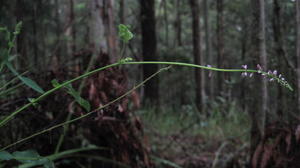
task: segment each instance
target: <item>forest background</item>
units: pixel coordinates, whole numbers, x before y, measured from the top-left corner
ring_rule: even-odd
[[[29,102],[28,98],[38,97],[41,93],[27,86],[24,78],[14,79],[21,74],[35,81],[39,87],[46,91],[62,83],[92,70],[130,58],[136,61],[157,61],[190,63],[207,67],[227,69],[246,69],[262,70],[277,77],[282,81],[288,81],[293,91],[271,78],[265,78],[260,73],[240,72],[219,72],[183,66],[173,66],[165,72],[165,65],[159,64],[122,65],[110,68],[77,81],[50,95],[18,114],[4,126],[0,125],[0,148],[10,153],[20,151],[31,156],[46,158],[27,161],[36,165],[66,167],[229,167],[298,167],[300,131],[299,123],[300,97],[300,0],[294,0],[146,0],[14,0],[8,1],[0,0],[1,29],[0,40],[1,67],[5,58],[19,74],[13,73],[9,65],[1,70],[0,113],[2,119]],[[2,151],[0,158],[0,166],[12,167],[20,164],[17,155],[8,160]],[[122,27],[133,32],[133,38],[127,42],[120,32]],[[106,108],[96,110],[90,115],[72,123],[68,122],[106,104],[110,104]],[[23,23],[14,41],[10,38],[18,23]],[[143,86],[135,89],[125,98],[117,99],[142,82]],[[25,141],[19,141],[35,133],[48,130]],[[56,129],[51,128],[66,121],[67,123]],[[11,53],[6,50],[14,43]],[[64,155],[64,151],[71,152]]]

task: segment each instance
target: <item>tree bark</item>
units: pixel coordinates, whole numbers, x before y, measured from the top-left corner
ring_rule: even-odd
[[[296,54],[297,58],[297,86],[298,96],[297,100],[298,108],[298,114],[300,111],[300,1],[298,0],[296,0],[296,18],[297,24],[296,28],[297,32],[297,40],[296,44],[297,44],[296,48],[297,48]]]
[[[93,50],[93,54],[99,56],[100,54],[100,52],[108,53],[107,47],[108,48],[107,42],[105,37],[103,17],[103,8],[104,8],[102,0],[90,0],[89,3],[90,12],[91,16],[90,21],[90,33],[89,37]]]
[[[126,22],[126,9],[125,5],[126,7],[125,3],[126,5],[126,0],[120,0],[119,3],[120,8],[119,13],[120,22],[121,24],[125,24]]]
[[[278,61],[277,70],[281,73],[285,72],[284,71],[283,67],[286,67],[284,59],[285,55],[284,56],[285,53],[283,45],[282,31],[281,18],[281,10],[280,1],[276,0],[273,0],[273,17],[272,21],[273,27],[273,32],[275,44],[275,49],[277,57],[277,63]],[[278,85],[277,104],[277,114],[279,118],[282,118],[283,116],[283,111],[285,103],[283,102],[285,101],[283,89],[284,89],[282,86]]]
[[[182,0],[177,0],[176,3],[176,18],[175,25],[177,46],[182,46],[182,25],[181,12],[182,14],[181,9],[181,4]]]
[[[149,0],[145,1],[143,0],[139,0],[141,9],[141,18],[142,40],[142,48],[143,60],[146,61],[157,61],[158,57],[156,52],[157,46],[156,31],[155,8],[155,0]],[[151,103],[158,104],[159,102],[159,78],[155,78],[151,80],[145,85],[144,95],[145,93],[145,98],[149,100]],[[158,65],[143,65],[143,78],[145,79],[158,70]]]
[[[224,68],[225,63],[224,65],[225,60],[224,55],[224,24],[223,9],[224,3],[223,5],[223,0],[217,0],[217,63],[219,68]],[[223,94],[222,93],[224,90],[224,86],[223,81],[225,80],[224,77],[224,73],[218,73],[217,77],[218,79],[218,89],[217,89],[219,94]]]
[[[16,43],[16,50],[19,57],[18,60],[18,65],[16,66],[19,66],[21,71],[23,71],[27,69],[28,63],[29,62],[25,61],[29,59],[27,55],[27,45],[26,41],[27,29],[25,25],[27,25],[27,23],[23,21],[26,15],[26,14],[24,10],[25,2],[24,0],[17,0],[16,3],[16,10],[15,8],[16,19],[17,23],[22,22],[23,22],[22,27],[21,33],[17,36]]]
[[[204,10],[204,18],[205,36],[205,43],[206,59],[208,63],[208,64],[212,65],[213,63],[213,59],[211,53],[211,35],[210,30],[209,13],[209,4],[208,0],[204,0],[203,2]],[[209,94],[211,98],[214,96],[214,82],[213,78],[209,77],[209,84],[208,88]]]
[[[258,99],[253,100],[253,107],[250,111],[251,121],[252,119],[251,134],[251,156],[253,156],[255,149],[261,138],[264,134],[264,130],[265,126],[267,110],[268,95],[267,88],[267,79],[263,79],[259,76],[255,76],[255,88],[259,89],[255,93]],[[252,53],[254,64],[260,64],[265,71],[267,68],[267,60],[265,40],[265,7],[264,0],[251,0],[252,10],[252,19],[253,17],[252,26]]]
[[[67,51],[68,57],[69,59],[73,59],[72,56],[74,55],[76,48],[76,43],[75,45],[76,38],[75,21],[74,6],[74,2],[73,0],[69,0],[68,7],[67,6],[68,10],[67,17],[69,27],[68,25],[65,35],[70,38],[67,41]]]
[[[201,40],[201,36],[200,31],[201,33],[200,26],[200,12],[199,1],[197,0],[189,0],[190,4],[192,13],[193,41],[193,47],[194,63],[200,65],[204,64],[203,63],[203,58],[201,54],[201,47],[202,49]],[[204,99],[205,95],[204,84],[204,78],[203,71],[202,71],[199,69],[195,69],[195,73],[196,91],[196,105],[199,111],[202,112],[204,111]]]
[[[116,26],[114,23],[115,20],[114,15],[114,0],[105,0],[103,1],[104,7],[104,18],[106,34],[107,38],[108,50],[109,55],[112,62],[116,62],[120,57],[118,54],[118,46],[116,34]]]
[[[37,42],[38,38],[37,33],[37,27],[36,20],[38,19],[36,13],[37,15],[37,11],[36,7],[37,8],[35,3],[33,3],[32,12],[31,10],[32,14],[31,15],[32,19],[31,23],[33,36],[33,47],[32,45],[33,49],[33,53],[34,57],[33,55],[34,60],[33,60],[35,65],[38,69],[42,69],[39,66],[38,48],[38,44]]]
[[[164,18],[165,32],[165,38],[166,46],[168,49],[169,43],[169,30],[168,25],[169,27],[168,18],[167,3],[167,1],[165,0],[163,0],[162,4],[163,3]]]

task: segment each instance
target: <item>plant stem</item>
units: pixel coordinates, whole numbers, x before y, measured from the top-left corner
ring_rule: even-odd
[[[148,81],[163,71],[167,70],[171,67],[165,67],[167,68],[162,68],[143,81],[139,84],[135,86],[124,94],[108,103],[100,107],[99,107],[92,111],[82,115],[78,117],[67,121],[56,125],[42,131],[38,132],[20,140],[13,143],[4,147],[5,148],[0,149],[0,151],[2,151],[15,145],[30,139],[34,137],[50,131],[57,128],[61,127],[79,120],[84,118],[96,112],[101,109],[105,108],[118,101],[125,97],[131,93],[138,88],[142,86]],[[82,76],[77,77],[78,78]],[[65,81],[64,85],[66,83]],[[115,64],[110,64],[113,65]],[[69,82],[72,80],[68,81]],[[50,91],[46,92],[47,93]],[[104,66],[103,68],[105,68]]]

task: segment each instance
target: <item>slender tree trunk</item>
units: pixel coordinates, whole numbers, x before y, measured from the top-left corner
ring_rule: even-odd
[[[125,24],[126,22],[126,0],[119,0],[119,4],[120,8],[119,13],[120,22],[121,24]]]
[[[201,40],[201,36],[200,31],[201,33],[200,26],[200,12],[199,1],[197,0],[189,0],[190,4],[192,13],[193,41],[193,47],[194,63],[200,65],[204,64],[203,63],[203,58],[201,54],[201,47],[202,49]],[[203,112],[204,108],[204,99],[205,95],[204,84],[204,78],[203,71],[202,71],[199,69],[195,69],[196,92],[196,104],[199,111]]]
[[[251,133],[251,156],[253,156],[254,151],[261,138],[264,134],[264,130],[265,126],[267,109],[268,96],[267,87],[267,80],[263,79],[259,76],[256,76],[255,83],[255,87],[259,90],[255,92],[258,99],[253,101],[253,107],[250,112],[252,122]],[[251,0],[252,4],[252,14],[253,18],[252,25],[252,54],[255,64],[259,63],[266,71],[267,67],[267,60],[265,40],[265,7],[264,0]]]
[[[169,33],[168,24],[169,26],[168,20],[167,1],[165,0],[163,0],[163,4],[164,16],[165,33],[165,39],[166,45],[168,48],[169,44]]]
[[[224,68],[225,63],[224,65],[225,60],[224,55],[224,24],[223,9],[224,3],[223,5],[223,0],[217,0],[217,63],[219,68]],[[218,89],[217,89],[220,95],[224,90],[224,81],[224,73],[218,73]]]
[[[72,24],[72,33],[71,31],[72,40],[71,45],[72,53],[73,55],[76,51],[76,28],[75,19],[74,4],[74,0],[70,0],[70,17]]]
[[[37,39],[38,41],[37,30],[37,26],[36,21],[38,18],[36,16],[37,11],[36,7],[36,3],[34,1],[32,11],[32,25],[31,23],[33,34],[33,53],[34,53],[33,55],[35,67],[37,67],[37,69],[42,69],[40,68],[39,67],[39,63],[38,50],[38,46]]]
[[[281,21],[281,12],[280,1],[278,0],[273,0],[273,17],[272,21],[273,27],[273,32],[275,44],[275,49],[277,57],[278,63],[277,68],[279,72],[283,73],[284,69],[282,68],[285,67],[285,61],[283,61],[285,56],[284,55],[285,53],[283,45],[282,31],[281,26],[282,28]],[[277,104],[277,114],[279,118],[282,118],[283,116],[283,111],[285,103],[284,102],[285,98],[284,97],[283,90],[284,88],[282,86],[278,85]]]
[[[158,60],[158,56],[156,54],[157,45],[156,34],[156,30],[155,26],[156,22],[155,17],[155,0],[149,0],[145,1],[143,0],[139,0],[141,8],[141,18],[142,40],[142,48],[143,60],[146,61],[156,61]],[[159,78],[155,78],[151,80],[145,86],[145,91],[144,89],[145,97],[145,98],[149,100],[151,103],[158,104],[159,102]],[[158,70],[158,65],[143,65],[143,78],[145,79]]]
[[[25,24],[26,26],[26,22],[24,22],[24,18],[26,13],[24,12],[24,8],[25,4],[24,0],[17,0],[16,3],[16,9],[15,13],[16,15],[16,19],[17,23],[19,22],[23,22],[23,26],[21,32],[17,37],[16,42],[16,50],[19,57],[18,66],[19,66],[21,71],[26,70],[28,65],[27,59],[28,60],[27,54],[26,37],[27,30]]]
[[[107,11],[104,14],[105,29],[106,31],[107,37],[108,51],[110,58],[110,59],[112,62],[116,62],[120,57],[118,54],[118,46],[116,34],[116,26],[114,23],[115,20],[114,15],[114,0],[105,0],[103,1],[105,9],[103,10]]]
[[[72,59],[73,54],[74,54],[76,49],[75,44],[76,37],[75,24],[74,6],[74,2],[73,0],[69,0],[68,7],[67,5],[68,11],[67,15],[68,25],[69,25],[65,33],[66,37],[70,38],[67,41],[67,54],[69,59]]]
[[[181,6],[182,0],[177,0],[176,3],[176,18],[175,25],[177,42],[177,46],[182,46],[182,25],[181,12],[182,14],[181,10],[182,12],[181,8],[182,8]]]
[[[89,33],[90,31],[89,39],[91,43],[91,45],[93,49],[93,55],[99,57],[101,52],[106,53],[108,53],[107,47],[108,48],[107,42],[105,36],[105,31],[104,33],[105,28],[104,26],[103,15],[104,11],[103,10],[104,6],[102,0],[90,0],[89,3],[90,13],[90,17],[91,15],[89,22],[90,20]]]
[[[297,100],[298,106],[298,112],[300,112],[300,1],[298,0],[296,0],[296,14],[297,24],[296,28],[297,32],[297,43],[296,41],[297,45],[296,47],[297,49],[296,53],[297,57],[297,86],[298,96]]]
[[[60,66],[61,58],[60,59],[61,53],[61,48],[60,44],[61,38],[60,40],[61,34],[62,29],[61,31],[60,12],[59,14],[60,7],[58,1],[59,0],[55,0],[54,2],[55,6],[55,21],[56,25],[55,30],[56,37],[55,52],[53,57],[51,58],[52,60],[51,62],[53,70],[57,71]]]
[[[244,63],[246,61],[247,47],[247,42],[249,39],[249,35],[247,21],[244,20],[246,20],[243,16],[242,21],[242,28],[240,40],[241,48],[241,59]],[[241,90],[241,96],[243,99],[241,101],[242,107],[244,112],[245,111],[247,110],[247,103],[248,97],[246,91],[248,87],[247,87],[245,79],[243,81],[242,79]]]
[[[210,30],[209,13],[209,4],[208,0],[204,0],[203,2],[204,10],[204,18],[205,36],[205,43],[206,59],[208,63],[208,64],[212,65],[213,63],[213,58],[211,54],[211,35]],[[214,82],[213,78],[210,78],[210,76],[208,89],[210,97],[212,98],[214,94]]]

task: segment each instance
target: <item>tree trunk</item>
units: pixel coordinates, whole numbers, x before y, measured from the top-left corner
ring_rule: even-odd
[[[94,49],[94,53],[92,53],[98,55],[101,53],[100,52],[109,54],[109,58],[111,62],[115,62],[118,59],[117,54],[117,49],[116,34],[115,29],[116,31],[116,25],[114,24],[113,7],[114,1],[112,0],[91,0],[89,4],[91,10],[90,11],[91,18],[90,21],[90,29],[89,27],[90,35],[90,40]]]
[[[255,92],[258,99],[253,100],[253,107],[250,111],[251,121],[252,119],[251,136],[251,155],[252,157],[255,150],[261,138],[264,134],[264,130],[265,126],[267,109],[268,94],[267,89],[267,79],[263,79],[259,76],[256,76],[255,81],[255,88],[259,89]],[[267,68],[267,60],[265,40],[265,13],[264,0],[251,0],[253,21],[252,22],[252,52],[253,60],[255,64],[260,64],[265,71]]]
[[[104,14],[105,29],[107,37],[108,51],[110,58],[110,59],[112,62],[116,62],[120,57],[118,54],[118,45],[116,35],[116,26],[114,23],[115,18],[114,17],[114,0],[104,0],[103,3],[105,8],[104,9],[106,12]]]
[[[273,17],[272,21],[273,27],[273,32],[275,44],[275,49],[277,57],[278,62],[277,69],[280,73],[283,73],[284,71],[283,67],[286,67],[284,59],[285,55],[284,57],[285,52],[283,46],[282,30],[281,27],[282,27],[281,22],[281,12],[280,1],[276,0],[273,0]],[[278,85],[277,104],[277,114],[279,118],[282,118],[283,116],[284,105],[285,105],[284,101],[285,101],[283,89],[284,89],[282,86]]]
[[[246,55],[248,50],[248,46],[247,43],[249,39],[249,30],[247,22],[245,17],[242,17],[242,28],[240,32],[241,36],[240,34],[241,53],[241,59],[244,63],[246,60]],[[246,84],[246,79],[243,79],[241,85],[241,93],[240,93],[242,98],[241,101],[243,111],[247,112],[246,111],[248,106],[247,100],[248,101],[249,98],[247,93],[247,89],[249,88]]]
[[[34,61],[33,59],[35,67],[37,67],[37,69],[41,69],[39,65],[38,48],[38,44],[37,39],[38,41],[37,31],[37,27],[36,20],[38,19],[36,13],[37,15],[36,3],[34,3],[33,2],[32,13],[31,17],[33,18],[31,22],[32,29],[33,35],[33,55]]]
[[[200,65],[204,64],[203,63],[203,59],[201,53],[201,47],[202,49],[201,42],[201,36],[200,31],[201,33],[200,26],[200,12],[199,1],[197,0],[189,0],[190,4],[192,13],[193,41],[193,47],[194,63]],[[204,99],[205,95],[204,84],[204,78],[203,71],[202,71],[199,69],[195,69],[195,73],[196,91],[196,104],[199,111],[203,112],[204,110]]]
[[[55,21],[56,25],[55,29],[56,41],[56,45],[54,49],[54,56],[52,58],[51,63],[52,67],[51,68],[56,72],[60,66],[60,62],[62,61],[61,56],[61,45],[60,47],[61,39],[61,29],[60,12],[59,14],[60,6],[58,0],[56,0],[54,1],[55,9]]]
[[[128,108],[128,99],[124,98],[105,109],[101,115],[105,117],[112,117],[122,122],[116,122],[108,121],[104,122],[91,118],[83,125],[87,126],[90,131],[85,135],[90,142],[99,146],[103,145],[109,147],[111,150],[104,152],[98,152],[99,155],[119,162],[133,168],[144,167],[151,167],[151,164],[148,153],[141,139],[142,138],[140,133],[135,126],[134,122],[137,121],[137,118],[131,118]],[[115,40],[114,31],[116,28],[113,21],[113,0],[90,0],[89,3],[91,24],[90,25],[90,39],[94,49],[92,57],[96,57],[97,66],[92,68],[108,65],[117,58],[112,54],[112,49],[117,47],[114,41]],[[100,105],[104,105],[122,95],[127,91],[128,85],[128,77],[125,71],[117,66],[104,71],[99,72],[99,74],[89,78],[86,83],[86,97],[88,97],[93,109],[98,107]],[[101,167],[101,163],[105,167],[115,167],[110,163],[102,163],[98,161],[93,161],[93,167]]]
[[[217,63],[219,68],[224,68],[225,63],[224,65],[225,60],[224,55],[224,27],[223,8],[223,0],[217,0]],[[218,87],[217,89],[220,95],[222,95],[222,93],[224,90],[224,84],[223,84],[225,79],[224,78],[224,73],[220,72],[222,73],[218,73],[217,77],[218,79]]]
[[[204,18],[205,36],[205,43],[206,59],[208,64],[212,65],[213,63],[213,58],[211,54],[211,35],[210,30],[209,13],[209,4],[208,0],[204,0],[203,2],[204,10]],[[208,89],[209,93],[208,93],[211,99],[214,95],[214,82],[213,78],[209,77],[207,77],[211,79],[209,79]]]
[[[27,47],[26,38],[27,30],[25,25],[27,25],[27,24],[24,20],[26,13],[24,12],[24,8],[25,4],[24,0],[17,0],[16,3],[16,9],[15,13],[16,15],[16,19],[17,23],[19,22],[23,22],[22,27],[21,33],[17,36],[16,43],[16,49],[18,56],[18,66],[20,67],[20,71],[28,70],[27,69],[28,64]]]
[[[155,17],[155,0],[146,0],[148,1],[139,0],[141,7],[141,18],[142,40],[142,48],[143,60],[146,61],[156,61],[158,60],[158,56],[156,54],[157,43],[156,36],[156,30],[155,26],[156,22]],[[145,98],[148,99],[151,103],[158,104],[159,102],[159,78],[155,78],[151,80],[145,85],[144,95],[145,93]],[[143,65],[143,78],[145,79],[158,70],[158,65]]]
[[[181,10],[182,6],[181,8],[181,2],[182,2],[181,0],[177,0],[176,3],[176,18],[175,25],[177,46],[182,46],[182,25],[181,12],[182,14]]]
[[[68,24],[69,25],[67,29],[65,35],[70,38],[67,41],[67,51],[68,57],[71,61],[73,59],[72,56],[74,55],[76,48],[76,42],[75,44],[76,38],[75,21],[74,6],[74,2],[73,0],[69,0],[68,8],[68,12],[67,16]]]
[[[108,47],[107,42],[105,38],[103,16],[103,4],[102,0],[90,0],[89,2],[91,18],[90,21],[90,39],[89,37],[92,47],[93,45],[93,54],[99,56],[101,51],[104,53],[108,53],[107,50]]]
[[[296,12],[297,24],[296,28],[297,32],[297,43],[296,41],[297,45],[296,47],[297,49],[296,53],[297,59],[297,86],[298,96],[297,100],[298,108],[298,112],[300,112],[300,1],[298,0],[296,0]]]
[[[125,24],[126,22],[126,7],[125,6],[126,2],[125,1],[127,0],[120,0],[119,3],[120,8],[119,12],[119,16],[120,22],[121,24]]]
[[[168,27],[169,25],[168,20],[167,1],[165,0],[163,0],[162,4],[163,3],[164,18],[165,32],[165,38],[166,46],[168,49],[169,43],[169,31]]]

